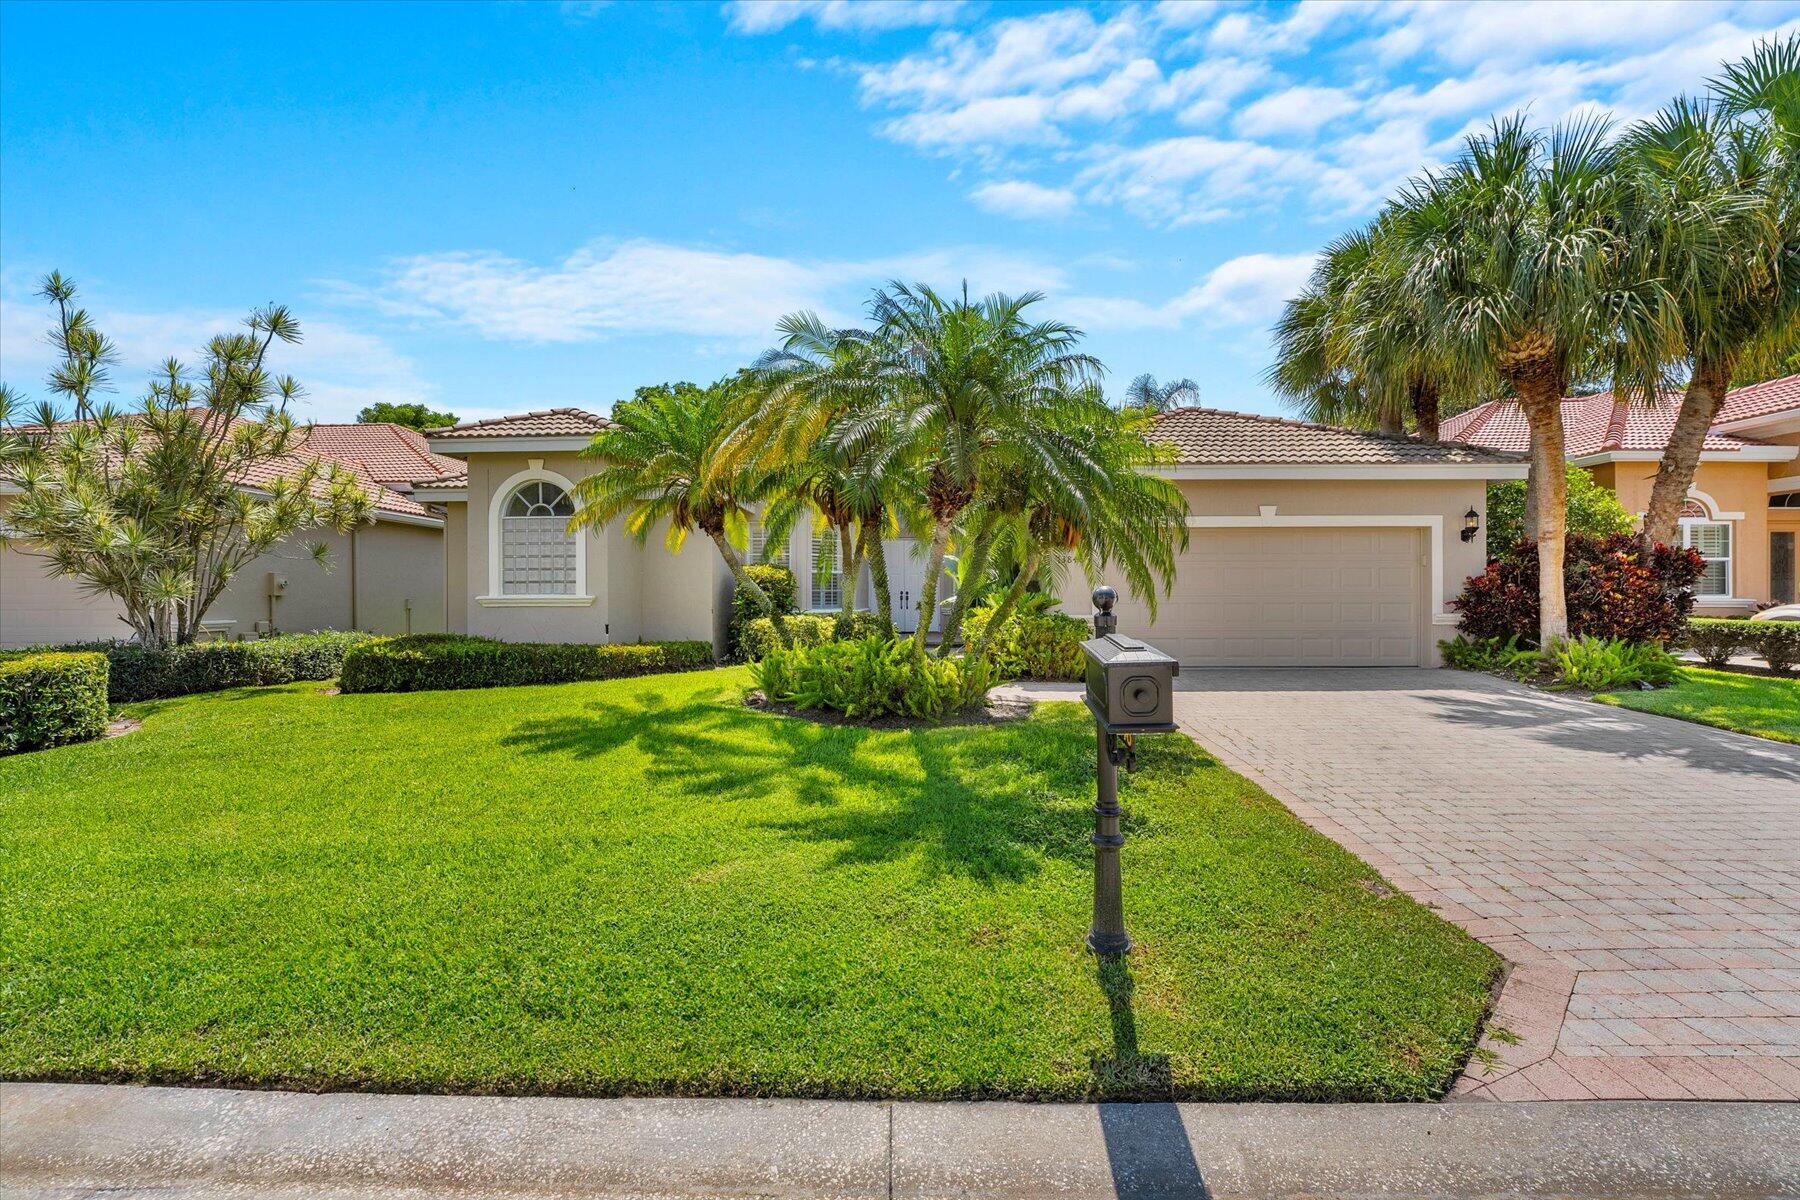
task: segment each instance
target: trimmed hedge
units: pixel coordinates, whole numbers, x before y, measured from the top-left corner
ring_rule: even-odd
[[[197,643],[154,650],[132,642],[104,642],[69,645],[60,650],[101,652],[110,661],[110,702],[120,704],[222,690],[235,687],[280,684],[303,680],[327,680],[338,676],[348,649],[375,639],[368,632],[346,631],[280,635],[255,641]]]
[[[1697,653],[1710,667],[1725,667],[1732,655],[1746,651],[1758,654],[1771,669],[1780,672],[1791,672],[1800,662],[1800,622],[1771,620],[1755,621],[1743,619],[1695,618],[1689,621],[1682,639],[1683,644]]]
[[[704,641],[593,644],[515,643],[454,634],[432,634],[369,641],[353,648],[345,657],[339,686],[344,693],[383,693],[515,686],[600,680],[713,666],[713,646]]]
[[[881,635],[880,624],[873,613],[855,612],[846,623],[842,615],[798,614],[785,616],[785,622],[794,648],[809,647],[836,641],[858,640]],[[745,661],[756,662],[781,646],[772,621],[767,616],[754,618],[744,626],[739,657]]]
[[[746,566],[746,573],[765,590],[777,611],[785,615],[797,613],[797,586],[795,576],[789,568],[772,564],[754,563]],[[741,661],[751,658],[747,645],[748,626],[758,619],[765,619],[760,608],[748,593],[734,586],[727,644],[733,657]]]
[[[0,755],[91,740],[105,733],[109,718],[107,658],[96,652],[43,652],[0,655]]]
[[[1039,614],[1014,614],[988,644],[987,653],[996,678],[1079,681],[1085,679],[1085,658],[1080,644],[1094,635],[1089,623],[1063,613],[1046,612]],[[969,612],[964,621],[964,645],[969,646],[976,642],[994,612],[992,608],[982,607]]]

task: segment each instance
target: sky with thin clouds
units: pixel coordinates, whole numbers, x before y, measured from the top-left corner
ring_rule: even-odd
[[[643,383],[718,378],[767,348],[782,314],[802,309],[854,323],[875,286],[893,278],[977,291],[1043,291],[1042,314],[1079,325],[1118,389],[1139,372],[1196,379],[1206,405],[1280,412],[1263,383],[1271,322],[1327,241],[1364,220],[1407,178],[1443,160],[1493,116],[1525,109],[1542,124],[1589,113],[1638,120],[1765,38],[1800,30],[1800,1],[1239,4],[1203,2],[1061,5],[943,0],[769,0],[723,3],[96,5],[0,0],[0,378],[36,398],[49,360],[36,280],[54,267],[80,282],[84,302],[120,344],[119,400],[134,398],[144,372],[171,353],[193,361],[207,337],[271,300],[292,306],[307,336],[277,360],[307,387],[302,417],[342,421],[371,400],[422,401],[466,418],[567,404],[603,411]]]

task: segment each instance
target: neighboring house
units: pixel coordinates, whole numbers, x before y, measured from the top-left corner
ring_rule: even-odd
[[[390,424],[314,425],[301,452],[336,462],[353,472],[375,498],[375,520],[346,535],[325,528],[300,532],[282,547],[247,564],[208,613],[204,625],[215,636],[236,639],[274,630],[362,629],[380,633],[431,632],[444,630],[444,523],[441,511],[426,507],[410,495],[416,480],[440,476],[458,464],[431,454],[423,438],[410,429]],[[29,544],[0,539],[0,647],[130,637],[112,597],[89,595],[75,578],[51,574]],[[329,547],[326,567],[312,559],[309,546],[320,541]],[[0,483],[0,530],[13,498]]]
[[[1707,561],[1696,610],[1711,615],[1743,615],[1765,605],[1796,601],[1797,544],[1800,540],[1800,374],[1730,391],[1708,435],[1681,520],[1681,542],[1698,550]],[[1655,403],[1625,402],[1609,392],[1563,401],[1567,459],[1589,471],[1599,483],[1613,491],[1626,509],[1641,516],[1648,504],[1659,463],[1679,409],[1680,393],[1667,393]],[[1444,422],[1443,436],[1492,447],[1519,451],[1528,447],[1528,429],[1515,401],[1492,401]]]
[[[1190,665],[1432,665],[1456,618],[1446,605],[1484,564],[1485,487],[1489,480],[1524,477],[1523,455],[1482,448],[1337,429],[1260,416],[1187,408],[1160,415],[1155,428],[1174,447],[1176,463],[1166,468],[1191,503],[1190,544],[1156,622],[1128,595],[1120,601],[1121,628],[1152,639]],[[600,466],[576,455],[609,422],[596,414],[565,408],[457,426],[429,434],[432,451],[466,460],[467,470],[415,486],[414,498],[446,507],[449,628],[511,640],[618,641],[679,637],[723,639],[732,585],[715,548],[696,535],[679,555],[668,554],[658,533],[640,547],[617,527],[571,535],[565,530],[575,482]],[[822,569],[810,528],[796,530],[787,547],[803,608],[834,609],[841,583]],[[910,541],[888,543],[896,616],[906,618],[924,581]],[[1072,611],[1086,611],[1086,596],[1069,598]],[[867,579],[856,584],[866,605]]]

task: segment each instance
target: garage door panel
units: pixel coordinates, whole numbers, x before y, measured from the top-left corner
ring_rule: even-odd
[[[1420,661],[1424,569],[1420,562],[1421,533],[1413,528],[1193,530],[1188,550],[1179,558],[1173,593],[1162,602],[1154,624],[1137,605],[1121,604],[1122,627],[1131,633],[1140,630],[1187,665],[1415,665]]]

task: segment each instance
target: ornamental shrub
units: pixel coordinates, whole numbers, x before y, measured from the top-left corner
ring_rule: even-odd
[[[100,652],[110,661],[110,701],[115,704],[166,698],[243,686],[281,684],[301,680],[327,680],[339,675],[346,652],[353,646],[373,640],[375,635],[358,631],[282,635],[253,641],[196,643],[153,650],[134,642],[112,641],[71,645],[61,649]]]
[[[1590,637],[1568,639],[1554,644],[1547,659],[1554,667],[1557,685],[1589,691],[1602,691],[1644,684],[1659,687],[1673,683],[1679,662],[1659,645],[1654,643]]]
[[[1705,567],[1696,550],[1659,545],[1647,552],[1635,535],[1621,534],[1600,538],[1571,534],[1566,541],[1565,577],[1570,636],[1668,644],[1680,633],[1694,604],[1694,588]],[[1517,638],[1525,645],[1536,645],[1539,620],[1537,544],[1526,541],[1491,562],[1482,574],[1470,577],[1452,607],[1461,614],[1460,632],[1472,640]]]
[[[848,620],[847,637],[843,615],[803,614],[787,616],[785,622],[794,647],[814,646],[832,641],[857,640],[880,635],[880,622],[873,613],[855,612]],[[745,624],[739,656],[744,661],[756,662],[781,645],[771,618],[756,617]]]
[[[1632,532],[1635,518],[1620,503],[1613,492],[1599,484],[1586,469],[1571,464],[1566,467],[1566,492],[1565,515],[1567,533],[1601,537]],[[1532,536],[1524,527],[1526,480],[1511,480],[1490,484],[1487,489],[1487,543],[1492,558]]]
[[[1085,679],[1085,658],[1080,644],[1093,635],[1088,623],[1063,613],[1046,612],[1030,614],[1016,612],[987,644],[986,653],[995,679],[1078,680]],[[973,646],[980,638],[994,612],[993,605],[974,609],[964,618],[964,645]]]
[[[10,653],[0,657],[0,755],[90,740],[104,733],[109,719],[107,657],[95,652],[51,652]]]
[[[591,644],[513,643],[463,635],[436,634],[372,640],[353,647],[344,660],[339,689],[346,693],[404,692],[513,686],[601,680],[713,666],[713,645],[704,641]]]
[[[831,710],[858,722],[894,717],[935,720],[982,704],[991,682],[984,665],[959,658],[939,659],[917,653],[909,640],[874,637],[851,641],[836,641],[768,653],[752,667],[754,682],[771,701],[807,710]]]
[[[1689,621],[1681,640],[1685,646],[1698,654],[1707,665],[1717,668],[1727,667],[1730,656],[1746,652],[1758,654],[1771,669],[1782,673],[1791,672],[1800,661],[1800,622],[1733,619],[1695,618]]]
[[[746,573],[764,589],[777,611],[785,615],[797,612],[797,592],[795,576],[789,568],[772,564],[755,563],[745,566]],[[766,615],[747,592],[734,588],[727,644],[733,657],[741,661],[750,658],[746,645],[747,627],[756,620],[767,620]]]

